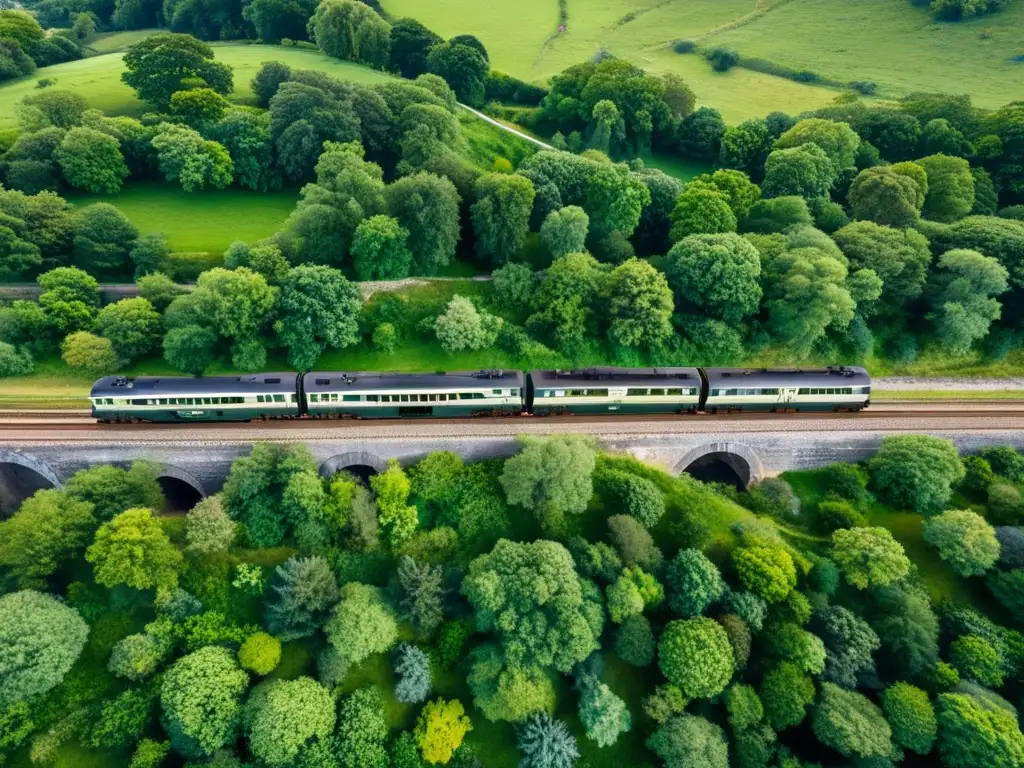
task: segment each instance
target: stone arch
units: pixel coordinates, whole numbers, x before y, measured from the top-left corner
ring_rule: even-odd
[[[762,460],[754,449],[744,444],[735,442],[716,442],[702,445],[688,451],[673,467],[673,473],[678,475],[684,472],[693,464],[706,457],[712,457],[724,463],[734,471],[739,478],[743,486],[747,487],[763,479],[766,475]]]
[[[321,464],[319,472],[322,477],[329,477],[342,470],[357,468],[365,468],[372,471],[355,471],[359,476],[376,474],[387,470],[387,460],[367,451],[353,451],[329,457]]]
[[[167,511],[186,511],[208,495],[201,481],[191,473],[177,466],[168,464],[161,464],[157,476],[157,480],[167,499]]]
[[[14,513],[23,501],[38,490],[49,488],[62,488],[63,484],[52,468],[40,459],[30,454],[0,448],[0,519],[4,519]]]

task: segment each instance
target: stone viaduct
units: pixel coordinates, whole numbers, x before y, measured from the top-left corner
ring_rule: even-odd
[[[58,487],[77,470],[99,464],[123,465],[140,458],[161,464],[161,483],[175,507],[186,508],[222,487],[232,461],[250,451],[253,439],[192,440],[164,439],[147,435],[145,439],[107,440],[99,439],[80,442],[28,442],[18,445],[9,437],[0,436],[0,516],[11,513],[22,500],[39,488]],[[686,471],[705,479],[718,479],[744,486],[789,469],[814,468],[838,461],[856,461],[872,455],[885,435],[910,430],[761,431],[736,429],[666,434],[595,434],[602,449],[629,454],[677,474]],[[364,477],[381,471],[392,457],[407,465],[436,450],[452,450],[468,460],[505,457],[517,451],[514,436],[402,436],[346,438],[343,430],[335,436],[313,438],[268,436],[278,442],[306,442],[325,476],[346,468]],[[1024,449],[1024,431],[1010,429],[923,431],[952,439],[964,453],[990,445],[1009,444]]]

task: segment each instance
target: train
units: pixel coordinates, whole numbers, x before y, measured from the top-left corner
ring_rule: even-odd
[[[380,419],[539,416],[727,413],[744,412],[859,411],[870,406],[871,376],[861,367],[829,366],[820,368],[777,369],[672,367],[658,368],[597,367],[569,370],[489,370],[433,373],[346,372],[268,373],[207,377],[140,377],[108,376],[97,381],[90,392],[91,414],[101,423],[250,421],[256,419]]]

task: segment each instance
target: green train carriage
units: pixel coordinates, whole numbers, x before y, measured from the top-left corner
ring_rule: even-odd
[[[297,418],[301,413],[301,404],[297,388],[298,376],[294,373],[260,373],[251,375],[189,378],[185,377],[135,377],[109,376],[96,381],[90,393],[92,415],[100,422],[171,422],[248,421],[254,419]]]
[[[376,372],[312,372],[304,375],[302,381],[307,413],[312,418],[393,418],[430,417],[435,418],[521,415],[524,411],[526,390],[524,374],[520,371],[496,370],[427,374],[380,373]]]
[[[858,411],[870,405],[871,379],[865,368],[846,366],[831,366],[820,368],[767,369],[713,368],[703,369],[707,384],[707,396],[702,409],[710,413],[742,411],[778,412],[823,411]]]
[[[694,413],[700,408],[702,381],[698,368],[671,367],[661,368],[622,368],[596,367],[577,370],[534,370],[529,372],[530,388],[529,405],[533,414],[540,416],[567,414],[631,414],[642,413],[653,414]]]

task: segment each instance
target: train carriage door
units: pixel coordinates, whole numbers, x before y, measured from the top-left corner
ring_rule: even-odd
[[[618,411],[625,400],[627,389],[625,388],[609,388],[608,393],[609,400],[608,409],[610,411]]]
[[[796,388],[779,388],[779,404],[786,405],[793,403],[797,399],[798,389]]]

